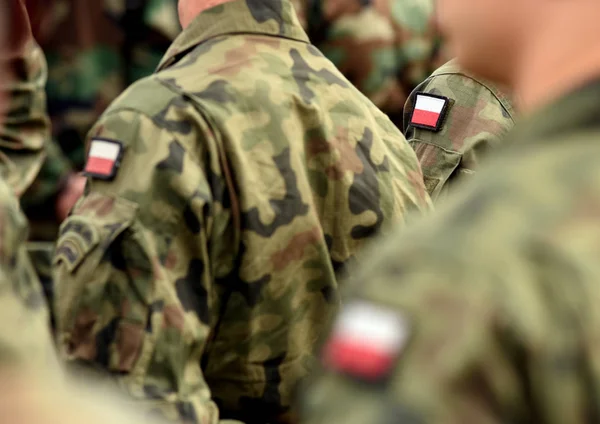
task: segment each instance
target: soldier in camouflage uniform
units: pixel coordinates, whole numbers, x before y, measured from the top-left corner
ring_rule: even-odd
[[[0,133],[2,140],[2,152],[0,184],[0,324],[0,356],[3,366],[19,364],[40,369],[58,370],[58,364],[49,332],[48,312],[42,290],[25,248],[27,237],[27,222],[20,209],[17,195],[21,194],[35,175],[43,158],[43,148],[48,128],[48,123],[43,112],[43,71],[38,65],[44,62],[39,60],[39,49],[33,44],[26,10],[21,0],[5,0],[0,3],[0,103]]]
[[[3,123],[0,129],[0,178],[9,185],[17,196],[22,196],[37,176],[45,156],[45,147],[50,138],[50,123],[46,114],[46,98],[44,88],[47,75],[47,69],[41,50],[33,40],[26,11],[22,3],[16,2],[10,14],[12,27],[7,39],[10,49],[3,49],[0,53],[0,66],[4,75],[0,82],[0,94],[4,100],[0,106],[0,115]]]
[[[326,370],[306,390],[302,407],[303,423],[351,424],[358,423],[494,423],[579,424],[600,422],[600,411],[597,393],[600,386],[600,184],[600,60],[599,3],[582,0],[563,2],[520,0],[519,5],[501,0],[482,1],[455,0],[438,3],[461,65],[473,72],[507,85],[517,97],[522,118],[491,162],[431,217],[378,245],[354,276],[353,289],[322,353]],[[528,49],[535,38],[537,50]],[[569,64],[559,70],[553,65]]]
[[[27,234],[27,222],[19,207],[13,188],[0,179],[0,399],[0,422],[29,424],[82,423],[153,423],[146,417],[134,415],[105,390],[90,390],[91,382],[87,378],[85,386],[81,384],[71,387],[71,381],[68,386],[57,358],[50,331],[48,308],[35,272],[30,262],[26,248]],[[6,75],[2,69],[1,74]]]
[[[0,356],[3,362],[12,361],[19,363],[32,364],[44,368],[59,368],[50,335],[49,318],[45,300],[41,287],[30,261],[25,246],[27,235],[27,222],[20,209],[12,188],[0,179],[0,320],[2,327],[0,334]]]
[[[180,31],[176,13],[176,0],[43,0],[26,0],[29,7],[38,9],[34,19],[34,32],[47,57],[49,67],[48,90],[48,110],[52,120],[54,140],[48,151],[48,157],[35,184],[25,197],[23,204],[32,225],[32,240],[55,241],[60,224],[83,189],[83,181],[76,175],[83,167],[85,152],[84,140],[86,134],[107,106],[132,82],[153,72],[170,43]]]
[[[49,134],[49,125],[44,113],[43,86],[43,61],[39,50],[32,42],[27,16],[22,0],[0,0],[0,82],[0,133],[2,137],[2,152],[0,188],[0,421],[4,423],[37,424],[77,424],[83,422],[94,424],[111,423],[115,424],[156,423],[147,417],[134,414],[105,389],[91,389],[89,378],[85,378],[85,385],[66,381],[58,361],[49,329],[48,311],[38,280],[29,260],[25,246],[27,239],[27,221],[21,211],[15,194],[21,193],[35,175],[43,157],[43,143]],[[7,15],[11,24],[9,36],[5,37]],[[3,48],[8,39],[9,49]]]
[[[45,86],[47,75],[46,63],[41,50],[33,38],[27,12],[23,1],[11,0],[15,2],[10,15],[12,25],[8,40],[9,49],[3,49],[0,53],[0,66],[5,77],[0,81],[0,92],[5,100],[0,106],[0,114],[3,118],[3,124],[0,128],[0,177],[22,201],[24,206],[27,206],[38,174],[46,157],[47,148],[51,145],[50,122],[46,113],[46,103]],[[38,249],[34,249],[37,257]]]
[[[90,133],[90,150],[85,169],[89,177],[87,193],[62,226],[56,254],[58,335],[61,352],[65,360],[87,362],[119,375],[122,385],[151,408],[162,407],[166,416],[192,422],[215,422],[219,406],[221,417],[240,419],[248,423],[287,423],[292,388],[311,368],[315,345],[338,303],[337,275],[367,241],[387,225],[400,225],[409,211],[424,211],[430,207],[415,154],[392,122],[361,94],[309,42],[290,3],[285,0],[233,0],[189,17],[204,5],[200,0],[180,2],[181,20],[189,24],[164,57],[156,75],[135,84],[110,107]]]
[[[340,0],[294,0],[294,4],[313,44],[321,50],[356,87],[368,97],[401,128],[402,122],[402,110],[408,95],[415,86],[420,83],[449,58],[441,48],[441,41],[434,25],[434,0],[380,0],[376,1]]]
[[[21,211],[13,188],[0,179],[0,396],[0,421],[10,423],[34,424],[107,423],[121,424],[130,423],[153,423],[148,418],[134,415],[105,390],[91,390],[88,378],[85,385],[75,386],[67,385],[57,358],[50,331],[48,310],[44,296],[26,249],[27,233],[27,221]],[[2,131],[7,131],[4,125],[0,125]],[[0,75],[7,75],[2,68]]]
[[[497,85],[466,72],[453,59],[438,69],[412,92],[404,108],[404,123],[403,128],[406,138],[415,151],[420,162],[427,191],[435,202],[446,198],[458,182],[473,174],[490,152],[498,147],[506,133],[514,126],[515,112],[512,100],[506,93],[506,89],[500,89]],[[439,108],[439,112],[431,121],[421,115],[427,109],[433,109],[435,114]],[[421,105],[418,109],[417,102]]]

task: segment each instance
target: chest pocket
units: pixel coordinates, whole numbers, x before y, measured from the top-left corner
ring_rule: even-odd
[[[423,172],[425,187],[432,200],[436,202],[441,195],[447,191],[447,185],[453,178],[461,162],[462,157],[461,153],[454,151],[445,149],[436,145],[430,144],[417,139],[411,139],[410,143],[418,158]]]

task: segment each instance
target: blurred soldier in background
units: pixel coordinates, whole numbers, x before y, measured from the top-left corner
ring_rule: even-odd
[[[0,27],[0,90],[1,106],[0,125],[2,160],[0,164],[2,175],[0,179],[0,359],[3,366],[13,362],[43,369],[59,370],[50,334],[48,311],[41,287],[30,261],[25,246],[27,239],[27,222],[20,209],[17,196],[35,176],[43,157],[43,147],[49,133],[44,111],[43,90],[43,72],[38,66],[44,61],[39,61],[39,51],[34,45],[25,8],[21,0],[3,0],[0,4],[0,17],[2,21]]]
[[[378,245],[353,277],[354,284],[322,354],[326,369],[306,391],[303,404],[304,423],[496,423],[579,424],[600,422],[600,410],[597,393],[600,386],[600,173],[600,3],[592,0],[553,1],[549,0],[439,0],[439,17],[462,67],[507,87],[515,95],[522,118],[484,169],[429,218]]]
[[[412,92],[404,108],[404,121],[403,130],[408,141],[415,150],[423,171],[426,189],[434,202],[447,198],[448,193],[453,191],[456,183],[473,174],[490,152],[500,146],[505,135],[514,125],[515,112],[512,100],[497,85],[462,70],[454,60],[442,66]]]
[[[26,0],[28,7],[35,11],[32,21],[35,36],[47,57],[49,68],[47,89],[48,95],[48,111],[52,120],[52,130],[55,142],[49,147],[47,160],[38,179],[23,200],[23,205],[32,225],[32,240],[55,241],[58,227],[83,190],[84,179],[76,174],[82,170],[85,152],[84,136],[107,106],[132,82],[153,72],[170,43],[180,31],[176,10],[176,0]]]
[[[294,4],[312,43],[321,50],[352,83],[390,117],[398,127],[402,127],[402,110],[409,93],[433,71],[450,58],[442,48],[441,40],[434,24],[434,0],[378,0],[374,1],[344,0],[294,0]]]
[[[41,51],[33,39],[25,9],[13,8],[10,16],[13,27],[19,29],[7,32],[0,55],[1,66],[4,76],[0,81],[0,91],[4,100],[0,109],[3,124],[0,128],[0,175],[3,181],[10,186],[17,196],[22,196],[35,179],[45,158],[45,148],[50,139],[50,124],[46,112],[46,98],[44,88],[47,75],[47,68]],[[21,3],[16,2],[19,7],[23,7]]]
[[[0,90],[5,100],[0,109],[0,114],[3,118],[3,124],[0,128],[0,171],[3,182],[11,188],[14,194],[27,204],[29,189],[36,179],[46,157],[46,152],[51,144],[50,122],[46,112],[46,102],[45,87],[47,76],[47,68],[43,53],[32,37],[32,31],[24,4],[16,0],[5,0],[14,2],[10,14],[12,29],[6,35],[4,47],[0,52],[0,59],[5,77],[0,80]],[[31,7],[34,15],[40,11],[40,7]],[[46,248],[45,261],[47,265],[49,256]],[[52,285],[44,284],[44,288],[49,291]],[[39,249],[33,248],[36,258]],[[47,266],[45,275],[49,276]],[[45,279],[46,284],[50,281]]]
[[[56,305],[60,351],[65,359],[102,369],[139,400],[140,408],[161,408],[169,418],[201,423],[214,422],[219,415],[252,423],[290,423],[291,388],[310,371],[319,337],[339,304],[337,276],[374,235],[391,225],[401,225],[410,211],[425,211],[430,208],[416,156],[394,124],[366,98],[309,42],[288,0],[181,0],[179,10],[184,29],[163,59],[156,74],[133,85],[109,107],[89,135],[91,146],[85,168],[89,189],[62,227],[55,258],[57,290]]]
[[[52,299],[51,258],[60,224],[83,192],[85,179],[77,173],[82,169],[85,149],[84,140],[86,133],[111,101],[135,80],[153,72],[162,56],[180,29],[176,13],[176,0],[25,0],[30,16],[32,30],[47,56],[49,66],[48,91],[48,111],[52,119],[53,140],[47,144],[47,157],[39,174],[21,201],[31,226],[28,249],[48,297]],[[26,80],[29,88],[34,81],[36,101],[31,105],[41,105],[29,119],[39,125],[49,125],[40,107],[45,105],[44,84],[47,74],[44,60],[38,49],[28,57]],[[27,134],[28,143],[37,142]]]
[[[44,114],[44,101],[40,101],[40,81],[44,78],[39,53],[32,40],[24,4],[19,0],[0,0],[0,131],[2,143],[0,188],[0,422],[9,424],[74,424],[83,422],[97,424],[110,422],[115,424],[152,423],[148,418],[134,415],[103,390],[91,391],[88,387],[67,385],[57,359],[49,330],[48,313],[42,291],[25,249],[27,237],[27,222],[20,210],[16,194],[20,194],[35,175],[40,164],[48,126]]]

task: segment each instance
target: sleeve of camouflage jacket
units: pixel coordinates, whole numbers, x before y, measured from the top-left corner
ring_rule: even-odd
[[[416,152],[423,171],[426,188],[435,202],[447,197],[448,193],[462,177],[472,175],[488,153],[500,145],[503,137],[514,125],[514,108],[508,95],[492,84],[463,73],[453,60],[440,68],[429,78],[418,86],[411,94],[404,109],[404,130],[406,138]],[[411,120],[415,107],[416,96],[420,93],[441,96],[448,99],[448,106],[439,131],[420,128],[411,125]]]
[[[0,90],[7,100],[0,112],[4,117],[4,123],[0,132],[0,150],[3,154],[0,160],[0,170],[3,177],[19,196],[23,193],[36,177],[44,159],[44,147],[50,138],[50,125],[46,110],[45,84],[47,77],[47,69],[45,59],[41,50],[32,37],[26,10],[22,1],[11,0],[12,11],[11,24],[10,49],[0,54],[1,66],[10,73],[10,78],[3,78],[0,84]]]
[[[60,352],[67,360],[92,364],[111,373],[125,389],[147,409],[156,410],[167,418],[189,422],[212,423],[218,421],[218,413],[201,370],[201,357],[213,322],[207,317],[217,316],[212,276],[215,271],[209,264],[210,245],[208,235],[215,224],[211,214],[224,206],[213,203],[205,171],[198,166],[204,156],[203,147],[214,142],[199,113],[192,118],[178,114],[177,119],[149,116],[127,108],[116,108],[106,113],[90,133],[91,138],[117,140],[124,148],[121,165],[114,181],[89,180],[85,195],[62,226],[55,255],[56,309]],[[205,142],[181,143],[182,138],[191,130],[188,120],[199,126],[192,130],[195,137],[205,134]],[[204,298],[205,304],[194,304],[196,297]],[[199,146],[192,151],[185,149],[185,145]]]
[[[398,352],[394,352],[394,362],[379,380],[370,380],[344,369],[338,370],[335,363],[325,365],[302,391],[301,424],[392,424],[459,424],[463,423],[496,424],[521,421],[505,419],[502,412],[515,407],[518,398],[525,395],[518,379],[519,370],[507,361],[507,352],[503,351],[501,343],[510,338],[504,331],[501,314],[495,307],[491,291],[480,286],[463,283],[458,272],[440,272],[441,266],[431,270],[431,257],[422,259],[417,256],[400,255],[392,264],[375,261],[380,271],[370,268],[371,276],[360,271],[364,289],[349,296],[343,308],[351,314],[357,308],[365,308],[373,315],[390,314],[400,322],[398,332],[407,335]],[[409,258],[419,264],[414,267],[407,263]],[[369,335],[363,339],[368,351]],[[407,271],[403,279],[398,273]]]
[[[553,233],[534,239],[528,231],[531,222],[518,220],[523,200],[499,185],[493,190],[469,190],[469,196],[452,196],[453,208],[440,208],[434,216],[396,235],[392,234],[369,253],[353,276],[343,309],[323,351],[323,367],[303,391],[301,410],[302,424],[422,424],[583,423],[592,420],[597,410],[594,389],[597,380],[596,335],[600,321],[600,312],[596,306],[600,293],[588,279],[600,269],[588,259],[598,252],[598,243],[582,235],[566,249],[562,240]],[[560,235],[569,233],[568,224],[561,220]],[[584,273],[573,272],[583,263],[588,264]],[[498,205],[508,201],[519,206],[504,208]],[[527,239],[529,243],[513,241],[520,237]],[[498,225],[492,229],[489,225],[492,219]],[[508,222],[513,222],[513,228],[506,231]],[[578,232],[583,218],[578,215]]]
[[[50,371],[59,370],[50,333],[48,310],[40,284],[30,262],[25,246],[27,238],[27,221],[19,209],[19,204],[11,188],[0,180],[0,321],[2,325],[0,332],[0,361],[9,363],[13,362]]]

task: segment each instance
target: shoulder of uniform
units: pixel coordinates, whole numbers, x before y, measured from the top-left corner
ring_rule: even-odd
[[[442,143],[446,146],[453,146],[453,150],[460,149],[465,140],[474,130],[475,126],[485,129],[490,133],[501,133],[514,125],[514,110],[510,96],[498,87],[464,72],[455,63],[450,62],[439,69],[413,91],[409,97],[404,110],[404,130],[408,139],[425,137],[429,141]],[[450,127],[454,128],[450,132],[446,131]]]
[[[464,74],[464,73],[458,63],[455,59],[454,59],[447,62],[434,71],[431,75],[431,77],[434,77],[439,75],[452,74]]]
[[[157,160],[157,155],[175,154],[180,159],[184,151],[195,157],[204,146],[198,142],[202,137],[210,137],[211,130],[201,114],[182,91],[178,90],[176,83],[153,75],[134,84],[121,95],[105,112],[88,134],[88,151],[84,174],[89,177],[109,181],[116,179],[118,174],[134,162],[131,158],[135,157],[137,162],[144,161],[152,162]]]
[[[185,102],[180,92],[156,75],[141,79],[134,83],[115,100],[104,113],[103,117],[117,112],[128,111],[151,117],[164,113],[166,109],[179,104],[183,105]]]
[[[481,98],[482,97],[491,99],[490,101],[498,102],[507,113],[508,117],[512,119],[514,115],[513,101],[507,90],[502,88],[498,85],[465,70],[453,59],[440,67],[421,85],[423,91],[431,92],[436,91],[444,92],[448,94],[450,98],[459,101],[467,101],[475,97]]]

